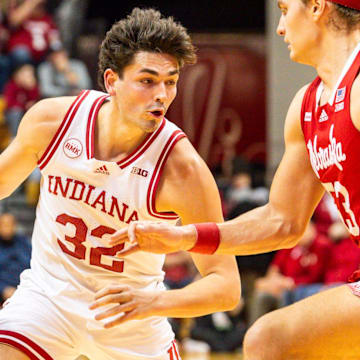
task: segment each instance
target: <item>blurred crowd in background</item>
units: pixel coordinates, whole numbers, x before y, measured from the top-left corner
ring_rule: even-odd
[[[242,297],[237,308],[230,312],[214,314],[194,319],[170,319],[178,339],[186,351],[193,352],[231,352],[240,350],[245,331],[259,317],[265,313],[287,305],[330,287],[345,283],[360,261],[360,250],[352,242],[344,226],[337,216],[331,197],[325,196],[319,205],[307,230],[299,244],[292,249],[286,249],[273,253],[236,257],[242,280]],[[98,44],[92,37],[84,37],[81,46],[77,40],[82,33],[87,0],[2,0],[0,4],[0,150],[4,149],[14,137],[22,116],[35,102],[47,97],[76,95],[83,89],[95,87],[96,73],[92,67],[96,61],[96,49],[93,57],[86,58],[87,51],[94,50]],[[30,263],[31,243],[29,236],[31,229],[24,230],[22,217],[27,208],[33,209],[37,202],[41,175],[35,170],[15,196],[18,200],[1,204],[0,229],[0,304],[7,300],[16,289],[20,274]],[[212,169],[220,191],[225,219],[231,219],[253,208],[264,205],[268,201],[269,192],[265,184],[264,171],[259,171],[258,165],[238,157],[234,161],[232,174],[223,175],[220,169]],[[177,253],[167,256],[165,266],[165,281],[168,288],[174,289],[183,287],[199,276],[188,253]],[[94,32],[101,31],[96,28],[101,22],[94,25]],[[21,206],[13,206],[18,202]]]

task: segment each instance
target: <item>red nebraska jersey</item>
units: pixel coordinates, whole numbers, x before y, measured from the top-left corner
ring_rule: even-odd
[[[359,227],[360,217],[360,183],[359,179],[360,169],[360,132],[355,127],[350,115],[350,96],[352,85],[359,71],[360,63],[360,45],[358,45],[346,63],[329,102],[320,107],[319,103],[323,88],[323,84],[319,76],[310,84],[304,96],[301,113],[301,120],[304,136],[312,167],[315,173],[325,188],[332,196],[344,222],[356,243],[360,245]]]

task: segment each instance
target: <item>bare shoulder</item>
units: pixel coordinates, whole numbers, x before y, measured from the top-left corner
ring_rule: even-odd
[[[208,171],[208,167],[187,138],[183,138],[176,144],[171,152],[169,157],[166,163],[164,171],[164,176],[169,180],[182,179],[183,181],[188,178],[192,178],[195,176],[200,176],[204,171]]]
[[[54,136],[65,116],[69,108],[76,98],[77,97],[60,97],[58,98],[51,98],[42,100],[37,103],[28,110],[20,123],[16,139],[21,141],[25,145],[32,147],[39,157],[40,157]]]
[[[360,76],[358,76],[355,80],[352,87],[351,92],[350,103],[350,107],[351,117],[355,127],[360,131],[360,100],[359,102],[360,96]]]
[[[284,130],[285,142],[303,140],[303,135],[301,127],[301,109],[303,101],[307,88],[308,90],[309,83],[300,89],[296,94],[293,99],[291,103],[286,117],[285,126]]]

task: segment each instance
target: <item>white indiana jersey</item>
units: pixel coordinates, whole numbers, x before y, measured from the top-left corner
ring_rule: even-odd
[[[175,225],[179,217],[174,213],[159,213],[155,206],[156,191],[165,162],[173,147],[185,135],[177,126],[164,118],[156,131],[148,135],[141,145],[123,160],[116,162],[98,160],[94,158],[94,130],[98,112],[103,102],[108,98],[108,94],[87,90],[80,94],[69,109],[62,123],[38,164],[43,176],[32,241],[33,247],[30,275],[49,296],[67,302],[68,297],[93,302],[93,293],[110,284],[126,284],[140,288],[153,288],[162,283],[164,275],[162,270],[165,256],[141,252],[128,256],[123,260],[116,257],[116,253],[122,249],[123,245],[110,247],[108,243],[110,234],[136,220],[165,221]]]

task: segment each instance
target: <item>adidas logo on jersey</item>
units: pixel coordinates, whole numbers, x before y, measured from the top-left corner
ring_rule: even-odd
[[[328,116],[324,109],[323,109],[320,116],[319,121],[319,122],[323,122],[328,120]]]
[[[108,175],[110,175],[110,173],[105,165],[103,166],[102,166],[98,168],[94,171],[96,173]]]

